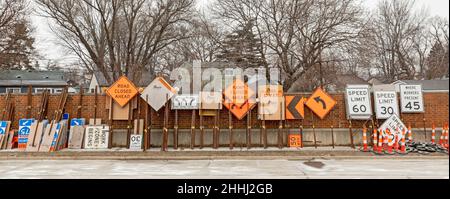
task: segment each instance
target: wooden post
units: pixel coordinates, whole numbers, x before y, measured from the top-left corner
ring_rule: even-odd
[[[82,111],[83,95],[83,88],[80,84],[79,100],[77,110],[77,118],[81,118],[82,116]]]
[[[175,110],[175,115],[174,128],[173,141],[173,145],[175,146],[173,146],[175,150],[178,148],[178,110]]]
[[[194,110],[192,110],[191,123],[191,139],[190,148],[193,149],[194,149],[195,145],[195,134],[196,132],[195,133],[196,120],[195,122],[196,116],[196,111]]]
[[[203,116],[201,113],[200,118],[200,149],[202,149],[204,145],[204,131],[203,120]]]
[[[167,151],[168,139],[168,113],[169,115],[168,106],[168,94],[166,94],[165,114],[164,115],[163,133],[162,146],[161,151]]]
[[[229,125],[229,147],[231,151],[233,148],[233,128],[232,117],[230,109],[228,109],[228,113]]]
[[[355,148],[353,137],[352,125],[352,121],[350,118],[349,123],[349,133],[351,145],[351,146],[354,150]]]
[[[148,100],[148,93],[146,96],[145,105],[146,103],[145,108],[145,125],[143,138],[144,140],[144,145],[143,149],[145,152],[148,148],[148,140],[149,124],[149,116],[148,118],[149,110],[149,106],[147,102]]]
[[[30,86],[32,85],[28,86],[27,101],[27,107],[26,118],[31,118],[32,116],[31,117],[32,101],[32,86]]]
[[[334,126],[333,122],[335,121],[335,114],[333,111],[332,116],[331,132],[332,143],[332,147],[334,150],[335,146],[334,133]]]
[[[246,142],[247,148],[248,149],[252,148],[251,147],[251,116],[252,112],[251,114],[252,111],[250,110],[247,116],[247,125],[246,138],[247,144]]]
[[[114,108],[113,103],[113,101],[111,97],[110,100],[110,105],[109,118],[110,134],[109,138],[110,136],[109,145],[108,143],[109,147],[107,148],[112,148],[112,142],[114,134],[113,131],[114,130],[113,125],[113,111],[114,113],[113,106]],[[94,119],[95,121],[94,122],[96,126],[96,117]]]

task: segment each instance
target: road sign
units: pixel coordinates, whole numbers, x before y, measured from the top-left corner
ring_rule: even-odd
[[[130,149],[133,150],[142,150],[142,135],[131,135],[130,138]]]
[[[108,148],[109,138],[109,126],[88,126],[86,129],[84,147],[86,149],[106,149]]]
[[[397,97],[397,93],[394,91],[375,91],[374,94],[374,98],[376,110],[376,115],[377,119],[386,119],[390,118],[393,114],[399,115],[398,104]]]
[[[285,103],[283,95],[283,90],[282,86],[278,85],[264,85],[266,86],[261,86],[258,88],[259,100],[259,119],[270,120],[285,120]]]
[[[248,87],[248,85],[241,80],[240,79],[236,79],[233,83],[233,84],[228,87],[224,92],[225,100],[227,103],[231,103],[230,102],[239,107],[242,107],[248,101],[250,97],[251,97],[256,94],[253,90]]]
[[[397,135],[399,138],[400,140],[402,137],[402,133],[401,133],[404,129],[406,133],[407,128],[404,124],[396,114],[394,114],[381,125],[378,130],[381,132],[385,133],[385,130],[388,129],[393,135]],[[398,132],[397,130],[398,128]]]
[[[162,77],[158,77],[142,92],[141,97],[145,100],[147,100],[146,96],[148,96],[148,100],[147,102],[155,111],[159,111],[166,103],[169,100],[177,93],[176,89],[174,88],[167,82]]]
[[[299,135],[289,135],[289,147],[293,148],[297,148],[301,147],[301,136]]]
[[[199,96],[197,95],[176,95],[172,100],[172,107],[171,105],[172,110],[192,110],[199,109]]]
[[[256,103],[251,103],[247,101],[244,105],[240,107],[231,103],[228,103],[224,102],[223,104],[226,108],[230,110],[230,111],[234,116],[240,120],[242,120],[248,113],[250,111],[256,106]]]
[[[85,119],[83,118],[73,118],[70,123],[70,127],[77,126],[84,126],[85,124]]]
[[[400,90],[401,108],[401,112],[404,113],[423,113],[424,111],[424,103],[423,99],[422,86],[420,85],[400,85]]]
[[[367,85],[347,85],[345,98],[346,96],[346,105],[347,119],[364,120],[370,119],[373,113],[372,112],[371,100],[369,86]]]
[[[333,109],[336,104],[336,101],[332,98],[319,87],[310,97],[305,103],[319,118],[324,119],[327,114]]]
[[[218,92],[200,92],[200,109],[203,110],[221,110],[222,108],[222,93]]]
[[[290,120],[299,119],[304,119],[304,109],[305,103],[307,100],[307,99],[301,96],[297,95],[286,95],[285,98],[286,108],[286,119]]]
[[[30,133],[30,128],[32,124],[33,124],[35,120],[33,119],[22,119],[20,120],[19,121],[18,141],[18,148],[23,150],[26,149],[27,144],[28,140],[28,136]]]
[[[5,133],[6,131],[7,133],[7,128],[9,124],[7,121],[0,121],[0,135],[4,135]]]
[[[126,76],[122,76],[109,88],[105,92],[110,96],[122,107],[123,107],[140,92],[138,90],[134,85]]]

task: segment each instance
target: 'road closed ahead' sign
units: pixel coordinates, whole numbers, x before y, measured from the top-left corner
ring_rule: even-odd
[[[423,113],[424,111],[424,106],[422,90],[422,86],[420,85],[400,85],[401,108],[401,113]]]
[[[375,91],[374,94],[375,96],[374,101],[375,99],[376,115],[377,119],[386,119],[390,118],[392,115],[399,115],[398,104],[397,97],[397,93],[394,91]]]
[[[366,120],[371,118],[372,114],[371,101],[369,87],[368,85],[347,85],[346,91],[347,119]]]

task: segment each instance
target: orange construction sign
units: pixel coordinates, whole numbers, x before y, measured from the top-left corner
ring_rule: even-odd
[[[336,104],[336,101],[332,98],[319,87],[307,101],[306,104],[319,118],[324,119],[327,114],[333,109]]]
[[[233,83],[233,84],[228,87],[224,92],[225,97],[225,101],[226,103],[230,103],[230,102],[239,107],[242,107],[247,102],[249,98],[255,95],[255,91],[254,91],[248,87],[248,85],[241,80],[240,79],[236,79]]]
[[[138,90],[135,86],[126,76],[122,76],[110,87],[106,90],[106,93],[113,98],[115,102],[116,102],[122,107],[123,107],[140,92]]]
[[[242,120],[248,113],[251,110],[256,106],[256,103],[250,103],[247,101],[244,105],[240,107],[234,104],[230,103],[228,103],[224,102],[223,104],[226,108],[230,110],[230,111],[234,116],[240,120]]]
[[[294,148],[298,148],[302,147],[301,136],[302,135],[289,135],[289,147]]]
[[[301,96],[297,95],[287,95],[285,96],[286,106],[286,119],[291,120],[300,119],[304,119],[305,115],[304,110],[304,106],[307,99]]]

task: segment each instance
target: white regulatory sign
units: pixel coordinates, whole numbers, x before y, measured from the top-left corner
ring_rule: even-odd
[[[420,85],[400,85],[400,90],[401,108],[401,112],[404,113],[423,113],[424,111],[424,106],[422,90],[422,86]]]
[[[176,95],[172,100],[172,110],[190,110],[199,109],[199,96],[197,95]]]
[[[372,114],[371,99],[370,95],[369,86],[367,85],[347,85],[346,92],[346,101],[347,119],[366,120],[371,118]]]
[[[133,150],[142,150],[142,135],[131,135],[130,138],[130,149]]]
[[[402,137],[402,132],[404,129],[406,133],[407,128],[397,115],[394,114],[380,126],[379,131],[384,133],[385,136],[385,130],[388,129],[393,135],[397,135],[399,139],[399,141]],[[392,138],[393,140],[393,137]]]
[[[399,115],[398,102],[397,97],[397,93],[394,91],[375,91],[374,94],[374,98],[376,110],[376,115],[377,119],[386,119],[390,118],[393,114]]]

